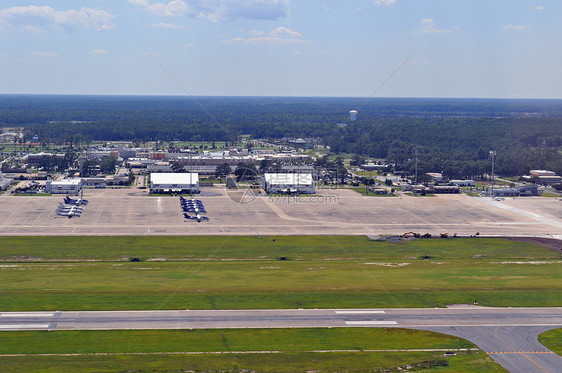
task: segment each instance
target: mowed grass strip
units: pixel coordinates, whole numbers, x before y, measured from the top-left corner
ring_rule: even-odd
[[[40,372],[45,373],[88,372],[168,372],[173,373],[189,371],[198,372],[325,372],[376,372],[385,369],[389,371],[398,371],[398,367],[403,369],[409,366],[420,372],[464,373],[469,372],[489,373],[496,372],[508,372],[482,352],[472,352],[449,357],[437,352],[342,352],[330,353],[284,352],[275,354],[235,354],[213,355],[144,355],[98,356],[43,356],[21,357],[2,357],[1,366],[3,372]]]
[[[328,259],[351,260],[355,258],[359,260],[400,260],[429,256],[435,260],[456,259],[543,259],[561,258],[560,254],[545,249],[540,245],[497,238],[420,239],[404,241],[397,244],[384,241],[374,241],[364,236],[230,236],[223,237],[207,236],[195,236],[183,237],[173,236],[155,237],[151,236],[133,237],[80,236],[72,237],[41,236],[21,237],[3,236],[0,240],[0,261],[36,261],[93,260],[114,261],[125,260],[135,257],[145,260],[192,260],[197,259],[214,260],[229,259],[252,260],[271,260],[283,257],[292,260],[319,260]]]
[[[0,265],[0,280],[2,284],[0,307],[3,311],[62,310],[179,309],[236,309],[281,308],[414,307],[437,307],[452,303],[472,303],[476,300],[480,305],[499,306],[561,306],[562,275],[559,260],[535,262],[486,260],[480,259],[439,261],[414,259],[407,261],[364,261],[360,262],[327,260],[305,261],[269,261],[147,262],[13,263]]]
[[[0,354],[53,354],[76,353],[137,353],[160,352],[218,352],[241,351],[303,351],[326,350],[367,350],[390,349],[457,349],[476,348],[473,344],[461,338],[427,331],[392,328],[297,328],[293,329],[215,329],[193,330],[120,330],[98,331],[20,331],[0,333]]]
[[[539,342],[557,354],[562,356],[562,329],[554,329],[543,333],[539,335]]]
[[[94,371],[98,372],[129,371],[176,371],[180,370],[209,371],[236,371],[291,372],[318,370],[326,372],[349,372],[379,369],[393,369],[410,365],[423,370],[437,367],[444,372],[464,372],[468,371],[497,372],[503,370],[481,351],[460,352],[459,356],[445,357],[443,352],[396,351],[380,352],[364,352],[364,350],[401,349],[468,349],[476,347],[471,343],[456,337],[424,331],[387,328],[306,328],[302,329],[250,329],[97,331],[11,332],[0,333],[0,354],[79,354],[75,356],[1,356],[2,372],[34,371],[52,372]],[[189,355],[165,354],[167,352],[228,352],[224,355],[209,354]],[[100,354],[165,353],[162,355],[87,355],[96,353]],[[240,354],[231,352],[278,351],[274,353],[260,354],[254,353]],[[346,352],[310,352],[321,350],[354,350]]]

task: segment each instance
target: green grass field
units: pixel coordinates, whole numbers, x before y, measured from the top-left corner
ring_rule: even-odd
[[[31,236],[27,237],[5,236],[0,238],[0,262],[89,261],[93,260],[108,261],[119,261],[131,257],[139,257],[145,259],[196,260],[200,259],[213,260],[275,260],[282,256],[294,260],[362,260],[415,259],[428,254],[435,260],[453,259],[457,260],[480,259],[560,259],[562,256],[541,246],[529,243],[495,238],[427,239],[404,241],[396,244],[385,241],[374,241],[365,236],[170,236],[76,236],[72,237],[56,236]]]
[[[5,311],[59,310],[306,308],[387,307],[435,307],[453,303],[474,303],[495,306],[562,306],[560,291],[562,287],[561,255],[538,245],[502,239],[419,239],[393,243],[354,236],[253,236],[249,237],[1,237],[0,242],[0,310]],[[219,330],[0,332],[0,367],[2,372],[40,371],[44,372],[187,371],[275,372],[296,371],[356,372],[410,367],[419,372],[506,372],[481,351],[470,351],[447,357],[437,351],[364,351],[386,349],[473,348],[469,342],[453,337],[413,330],[368,328],[317,329],[289,329]],[[541,335],[556,347],[560,334]],[[139,258],[142,262],[131,262],[130,258]],[[29,354],[24,356],[5,356],[11,354]]]
[[[441,307],[451,303],[473,303],[476,299],[480,305],[497,306],[561,306],[562,272],[560,268],[561,255],[533,244],[499,239],[444,239],[414,240],[396,244],[372,241],[365,237],[137,237],[3,237],[0,246],[0,278],[3,290],[0,294],[0,309],[7,311],[40,310],[102,310],[167,308],[172,309],[187,309],[327,308],[372,307]],[[143,262],[129,262],[132,257],[139,258]]]
[[[562,356],[562,329],[555,329],[542,333],[539,337],[539,341],[545,346],[557,354]]]
[[[26,354],[26,356],[1,356],[2,372],[36,371],[51,372],[96,371],[176,371],[180,370],[211,371],[243,371],[278,372],[319,370],[325,372],[353,372],[378,369],[393,369],[410,365],[421,371],[454,372],[505,372],[481,351],[457,352],[456,356],[444,356],[444,352],[430,351],[371,351],[367,350],[430,349],[468,349],[476,347],[465,340],[441,334],[415,330],[372,328],[327,328],[312,329],[299,329],[154,330],[136,331],[76,331],[0,333],[0,354]],[[39,356],[43,354],[54,354],[51,356]]]

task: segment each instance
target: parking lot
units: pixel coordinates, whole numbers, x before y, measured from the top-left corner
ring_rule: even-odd
[[[178,197],[166,196],[147,196],[146,190],[136,189],[86,189],[84,197],[90,201],[81,217],[70,218],[55,215],[54,209],[64,196],[13,196],[6,194],[0,195],[0,235],[252,235],[256,234],[303,235],[360,235],[401,234],[410,231],[435,235],[442,233],[465,235],[479,235],[542,236],[562,236],[562,202],[554,198],[528,197],[495,201],[488,198],[476,198],[463,195],[441,195],[433,197],[365,197],[351,190],[322,190],[318,196],[276,197],[260,194],[253,198],[241,198],[219,187],[203,188],[198,198],[204,202],[210,220],[199,223],[194,220],[187,220],[182,216]]]

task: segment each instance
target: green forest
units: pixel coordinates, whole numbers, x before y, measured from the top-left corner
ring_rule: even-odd
[[[94,141],[108,141],[131,140],[139,143],[145,141],[224,141],[235,142],[240,135],[250,135],[254,138],[277,140],[302,137],[329,146],[333,153],[357,154],[363,157],[387,159],[396,165],[396,169],[412,172],[414,165],[414,153],[418,153],[418,171],[441,171],[450,178],[476,178],[490,172],[490,150],[496,151],[496,169],[498,174],[507,176],[524,175],[531,169],[550,169],[562,175],[562,100],[444,99],[350,98],[216,97],[201,97],[91,96],[5,95],[0,102],[0,127],[24,127],[24,141],[28,141],[36,135],[41,143],[56,143],[88,144]],[[348,112],[352,109],[358,110],[357,120],[351,123]]]

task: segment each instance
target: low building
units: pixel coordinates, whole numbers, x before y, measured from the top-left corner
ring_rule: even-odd
[[[199,177],[198,173],[150,173],[150,193],[199,193]]]
[[[495,188],[493,192],[493,196],[496,197],[515,197],[520,196],[520,192],[515,188]]]
[[[60,181],[47,181],[45,189],[46,193],[56,194],[60,194],[77,195],[79,194],[82,188],[83,184],[83,180],[80,178],[75,178],[71,179],[64,179]]]
[[[8,187],[14,180],[9,178],[4,177],[3,173],[0,170],[0,190],[6,190]]]
[[[431,193],[438,194],[455,194],[460,193],[460,188],[457,186],[442,186],[436,185],[431,188],[429,192]]]
[[[519,192],[519,196],[539,196],[540,194],[538,189],[538,185],[525,185],[516,188]]]
[[[366,163],[358,167],[361,168],[362,170],[369,171],[380,171],[384,170],[389,166],[385,164]]]
[[[83,178],[83,186],[85,187],[102,188],[106,188],[107,184],[107,181],[105,177],[89,177],[87,178]]]
[[[462,187],[475,187],[475,183],[474,180],[450,180],[450,184],[455,186]]]
[[[148,164],[146,168],[148,173],[169,173],[173,172],[172,166],[167,162],[159,162],[155,164]]]
[[[436,182],[441,182],[446,181],[446,177],[445,177],[440,173],[426,173],[431,179],[432,180]]]
[[[262,180],[262,188],[269,194],[279,194],[286,193],[290,194],[295,193],[310,194],[314,194],[316,184],[311,173],[265,173]]]
[[[558,184],[562,183],[562,177],[558,176],[555,172],[546,170],[530,170],[529,174],[534,178],[535,178],[538,184],[545,185]]]
[[[556,176],[556,173],[552,171],[546,170],[530,170],[529,173],[532,176],[538,177],[543,176]]]

